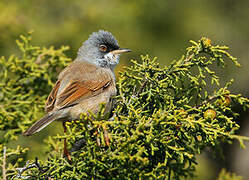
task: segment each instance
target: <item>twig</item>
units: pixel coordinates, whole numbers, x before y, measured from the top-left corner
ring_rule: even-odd
[[[184,61],[188,61],[193,58],[194,54],[189,55],[188,57],[186,57]]]
[[[136,93],[136,84],[133,89],[132,97],[134,97]]]
[[[195,106],[195,108],[198,108],[205,104],[214,100],[220,97],[218,96],[211,96],[211,97],[204,101],[198,105]]]
[[[39,161],[38,163],[38,159],[36,156],[35,161],[35,162],[29,165],[29,161],[28,160],[23,168],[18,168],[16,169],[18,174],[14,177],[18,178],[27,179],[31,177],[32,176],[23,176],[22,173],[23,173],[27,170],[32,168],[36,168],[42,173],[46,172],[47,170],[46,168],[44,171],[44,168],[40,166]]]
[[[4,146],[3,153],[3,161],[2,170],[3,176],[3,180],[4,180],[8,179],[6,177],[6,146]]]
[[[16,178],[18,178],[27,179],[31,177],[29,176],[22,176],[22,173],[31,168],[36,167],[36,165],[34,164],[29,165],[28,166],[29,162],[28,160],[23,168],[18,168],[16,169],[18,174],[17,173]]]
[[[148,82],[148,79],[145,79],[145,80],[140,88],[135,95],[135,97],[138,97],[141,93],[144,88]]]
[[[169,168],[169,171],[168,180],[172,179],[171,178],[171,168]]]
[[[39,170],[39,171],[43,171],[43,169],[40,165],[38,161],[38,160],[37,156],[35,159],[35,163],[34,163]]]
[[[133,92],[131,97],[128,103],[126,104],[129,105],[131,103],[132,99],[139,97],[139,96],[142,92],[148,81],[148,79],[145,79],[140,88],[136,93],[135,89],[136,91],[136,86],[134,86]]]
[[[36,60],[35,59],[35,63],[39,65],[40,63],[41,65],[42,57],[47,54],[45,52],[39,55],[38,56]]]

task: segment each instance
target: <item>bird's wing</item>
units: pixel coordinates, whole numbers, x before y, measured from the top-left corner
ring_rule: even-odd
[[[113,79],[109,71],[86,62],[79,62],[71,65],[70,68],[65,69],[64,73],[61,78],[61,80],[58,80],[50,94],[47,100],[46,107],[47,113],[54,109],[55,106],[60,109],[77,104],[79,101],[89,97],[98,95],[99,94],[109,87],[112,82],[113,84]],[[65,84],[62,81],[67,78],[68,83],[66,83],[65,87],[61,87],[61,84]],[[62,90],[58,89],[62,88]]]
[[[75,104],[80,100],[82,100],[89,97],[94,96],[100,93],[106,88],[110,85],[110,79],[105,79],[101,77],[98,78],[100,79],[93,81],[94,80],[88,81],[89,80],[80,81],[76,80],[71,82],[67,88],[58,96],[57,106],[61,107],[62,108]]]
[[[59,80],[58,80],[50,93],[47,99],[45,109],[47,113],[53,110],[56,99],[57,93],[60,86],[61,81]]]

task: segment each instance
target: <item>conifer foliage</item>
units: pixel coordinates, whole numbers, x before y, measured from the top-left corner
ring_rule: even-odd
[[[63,52],[69,47],[62,47],[58,49],[32,46],[30,35],[26,37],[21,36],[21,40],[17,42],[22,54],[20,57],[12,55],[8,58],[2,57],[0,65],[0,121],[1,143],[0,147],[1,157],[0,162],[3,166],[0,172],[4,178],[21,178],[42,179],[46,178],[59,179],[142,179],[150,178],[154,179],[175,179],[194,176],[196,163],[196,155],[201,154],[206,147],[219,147],[221,143],[229,143],[237,139],[244,148],[243,141],[249,139],[235,134],[239,127],[235,120],[238,115],[233,109],[234,104],[238,104],[245,109],[249,108],[249,100],[241,95],[230,92],[229,87],[234,80],[224,83],[220,83],[219,78],[214,69],[225,67],[227,61],[232,61],[236,66],[240,66],[236,59],[229,54],[226,46],[214,46],[208,38],[203,38],[197,42],[191,41],[191,46],[186,49],[186,53],[181,59],[173,61],[169,66],[161,67],[156,58],[152,58],[147,55],[138,60],[132,60],[133,65],[120,73],[117,82],[118,95],[114,99],[115,104],[112,113],[112,117],[103,117],[103,107],[97,115],[91,114],[93,118],[83,115],[81,119],[67,124],[68,133],[46,138],[49,151],[47,160],[43,161],[38,159],[26,161],[24,154],[28,149],[19,146],[15,149],[7,147],[9,142],[17,139],[21,134],[26,129],[43,114],[43,105],[60,70],[68,64],[70,60]],[[66,138],[71,149],[71,162],[63,157],[63,145],[61,140]],[[110,145],[105,144],[107,135],[110,139]],[[102,129],[108,129],[108,135]]]

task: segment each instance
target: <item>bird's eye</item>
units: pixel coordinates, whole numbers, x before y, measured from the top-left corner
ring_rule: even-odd
[[[105,45],[100,45],[99,48],[100,51],[105,52],[107,51],[107,46]]]

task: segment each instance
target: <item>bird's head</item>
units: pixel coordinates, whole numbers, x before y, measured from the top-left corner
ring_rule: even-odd
[[[95,64],[101,67],[111,68],[113,70],[115,66],[119,63],[119,55],[125,52],[129,52],[132,50],[121,48],[120,48],[117,41],[113,35],[109,32],[102,30],[97,31],[99,32],[95,32],[90,35],[88,39],[84,42],[82,46],[79,50],[77,59],[80,60],[85,60]]]

